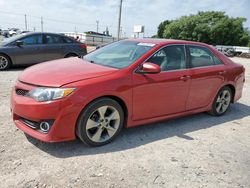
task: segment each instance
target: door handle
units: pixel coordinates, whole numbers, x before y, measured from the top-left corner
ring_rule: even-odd
[[[189,80],[190,78],[191,80],[191,76],[185,75],[183,76],[182,77],[181,75],[180,80],[185,81]]]
[[[220,75],[224,75],[226,73],[225,69],[224,71],[220,71],[219,74]]]

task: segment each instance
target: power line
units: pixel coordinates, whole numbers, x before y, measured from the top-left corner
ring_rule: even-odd
[[[28,27],[28,22],[27,25],[27,29],[26,26],[26,22],[28,18],[28,17],[33,18],[40,20],[41,30],[45,29],[44,28],[44,19],[47,22],[51,21],[52,22],[56,22],[70,24],[80,26],[91,26],[92,28],[97,27],[97,25],[96,24],[92,24],[79,22],[72,22],[72,21],[56,19],[47,17],[43,17],[41,23],[41,16],[31,15],[30,14],[16,13],[5,11],[0,11],[0,14],[14,15],[18,16],[23,15],[21,16],[26,15],[25,28],[27,31]],[[121,30],[120,32],[121,24],[122,6],[123,0],[120,0],[119,9],[118,7],[119,11],[118,23],[119,29],[117,26],[117,37],[119,31],[119,36],[120,38]],[[100,25],[98,22],[98,31],[102,28],[105,30],[107,24],[105,25]],[[133,27],[128,27],[122,26],[123,30],[128,30],[133,31]],[[147,32],[154,33],[156,32],[156,29],[147,28]],[[32,23],[34,24],[30,25],[31,29],[33,26],[37,24],[33,21],[33,22],[29,20],[29,24]],[[111,28],[114,32],[115,28],[115,27],[112,26],[113,24],[108,27]],[[99,22],[98,19],[97,21]],[[1,22],[3,23],[2,20]]]
[[[95,24],[91,24],[85,23],[84,24],[79,22],[74,22],[65,20],[55,19],[47,17],[43,17],[44,20],[47,20],[55,22],[67,23],[77,25],[75,24],[79,25],[94,26],[95,26]],[[0,13],[11,15],[16,15],[20,16],[18,15],[24,15],[20,13],[15,13],[3,11],[0,11]],[[42,19],[40,18],[42,17],[33,15],[27,14],[25,15],[28,17],[36,18],[38,19]],[[101,26],[104,27],[105,27],[105,25]]]

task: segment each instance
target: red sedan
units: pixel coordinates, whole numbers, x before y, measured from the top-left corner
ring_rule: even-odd
[[[223,115],[232,103],[238,100],[242,94],[242,90],[245,79],[244,74],[245,70],[243,66],[235,63],[212,47],[202,43],[172,40],[150,40],[135,39],[116,42],[101,48],[87,55],[83,59],[71,58],[58,60],[33,66],[27,69],[20,75],[12,93],[11,106],[14,121],[17,127],[29,135],[45,142],[55,142],[72,140],[77,137],[87,144],[93,146],[99,146],[109,143],[116,137],[123,127],[130,127],[190,114],[202,112],[208,112],[213,115],[218,116]]]

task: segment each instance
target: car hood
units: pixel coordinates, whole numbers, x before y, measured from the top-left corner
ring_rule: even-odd
[[[78,81],[83,80],[94,78],[110,74],[117,71],[118,69],[103,66],[91,63],[82,59],[75,57],[71,58],[68,58],[51,61],[35,65],[31,67],[24,70],[19,77],[19,81],[30,84],[40,86],[59,87],[66,84]]]

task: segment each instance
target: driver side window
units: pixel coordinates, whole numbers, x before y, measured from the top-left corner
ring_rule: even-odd
[[[156,52],[148,61],[149,62],[154,63],[160,66],[162,72],[163,71],[169,71],[174,70],[185,69],[186,67],[185,50],[183,45],[174,45],[172,46],[168,46]]]
[[[23,43],[23,45],[33,45],[42,44],[42,35],[31,35],[33,36],[29,36],[22,39],[21,40]]]

